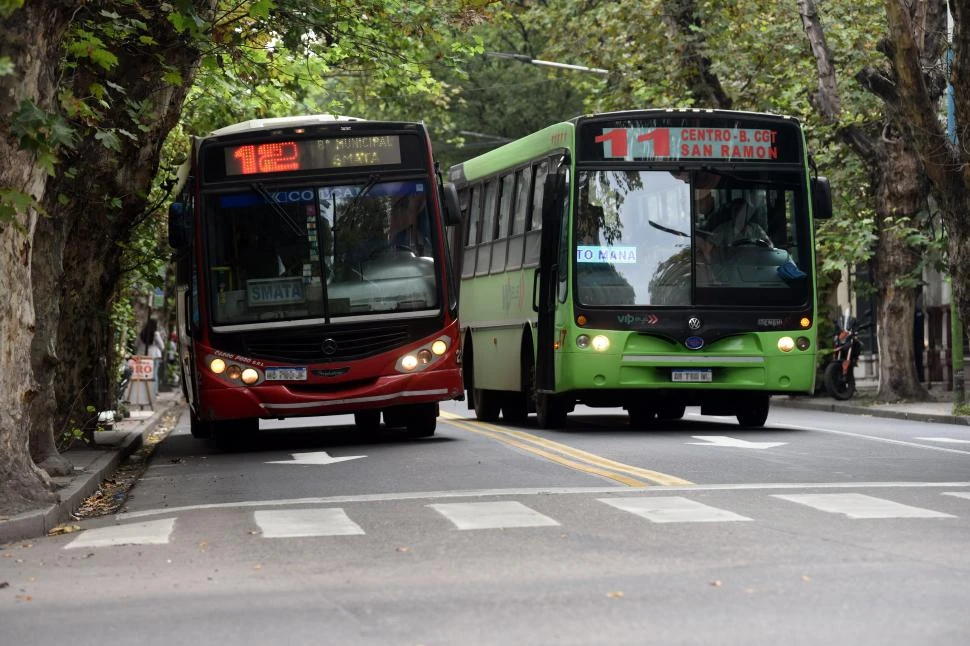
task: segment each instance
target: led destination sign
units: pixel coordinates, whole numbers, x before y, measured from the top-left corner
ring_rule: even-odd
[[[391,165],[400,164],[402,159],[400,137],[396,135],[278,141],[224,147],[225,177],[233,176],[309,170]]]
[[[776,145],[778,131],[769,129],[719,128],[609,128],[595,138],[595,142],[604,144],[603,157],[607,159],[651,159],[655,158],[741,160],[775,161],[779,157]]]
[[[801,137],[793,124],[779,121],[765,121],[756,124],[752,121],[717,119],[704,120],[700,119],[631,119],[584,124],[581,139],[583,143],[583,159],[591,161],[701,161],[737,163],[798,163]]]

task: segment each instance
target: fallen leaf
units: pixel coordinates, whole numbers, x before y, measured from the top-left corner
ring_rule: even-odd
[[[711,582],[711,586],[716,587],[720,587],[722,586],[722,582],[719,580],[715,580]]]
[[[803,580],[801,581],[809,582],[812,580],[810,576],[806,575],[802,575],[801,579]]]
[[[0,589],[3,589],[9,587],[9,583],[4,581],[0,581]]]
[[[612,591],[607,593],[608,598],[622,598],[625,594],[621,591]]]
[[[402,547],[397,547],[396,550],[398,552],[408,552],[410,548],[401,546]]]
[[[49,530],[48,535],[52,536],[72,533],[76,532],[81,531],[81,526],[77,524],[69,524],[65,523],[56,526]]]

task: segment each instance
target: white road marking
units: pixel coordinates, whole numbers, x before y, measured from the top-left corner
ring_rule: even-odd
[[[892,439],[845,431],[841,431],[833,429],[809,426],[789,424],[773,424],[771,428],[820,432],[856,438],[876,441],[890,444],[927,449],[944,452],[970,455],[970,451],[952,448],[936,446],[901,440]]]
[[[619,486],[602,487],[562,487],[487,489],[390,493],[287,499],[259,500],[191,505],[152,509],[116,514],[115,519],[122,520],[205,510],[305,505],[325,505],[412,500],[470,498],[497,496],[527,496],[550,495],[630,493],[631,488]],[[677,492],[710,491],[756,491],[814,489],[883,489],[916,488],[970,488],[970,482],[949,481],[945,482],[883,482],[751,483],[695,485],[655,487],[639,489],[638,493],[647,496]]]
[[[784,442],[754,442],[726,436],[691,436],[703,442],[689,442],[688,444],[707,446],[714,446],[736,448],[741,448],[761,450],[784,445],[788,443]]]
[[[175,518],[168,518],[159,520],[86,530],[62,549],[73,549],[125,545],[164,544],[168,543],[175,524]]]
[[[908,518],[955,518],[951,515],[933,510],[906,505],[879,498],[857,493],[841,493],[837,494],[774,494],[775,497],[811,507],[825,512],[841,514],[853,519]]]
[[[460,530],[470,530],[503,528],[549,526],[559,526],[558,522],[516,501],[501,501],[499,502],[453,503],[427,505],[448,519]]]
[[[269,461],[265,464],[307,465],[325,465],[367,457],[363,455],[352,456],[332,457],[326,452],[314,452],[308,453],[292,454],[292,460],[274,461]]]
[[[350,535],[365,535],[364,530],[350,519],[342,508],[321,508],[315,509],[266,510],[254,511],[254,520],[259,525],[263,538],[282,538]]]
[[[753,519],[729,511],[709,506],[683,497],[672,496],[670,497],[638,497],[602,498],[597,500],[618,509],[632,513],[656,523],[716,522],[749,521]]]
[[[959,439],[955,438],[943,437],[915,437],[916,440],[929,441],[944,443],[959,444],[970,444],[970,440]]]
[[[966,499],[970,499],[970,492],[943,492],[942,496],[943,495],[957,497]]]

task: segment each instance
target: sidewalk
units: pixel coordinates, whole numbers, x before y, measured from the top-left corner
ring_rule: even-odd
[[[0,544],[44,535],[54,527],[71,519],[71,515],[86,498],[96,492],[104,479],[108,478],[129,456],[140,448],[144,440],[155,428],[167,412],[177,407],[183,400],[180,390],[176,389],[170,392],[161,392],[155,402],[154,410],[133,410],[130,417],[114,424],[111,430],[96,432],[95,437],[97,448],[72,448],[63,454],[74,466],[74,473],[69,476],[53,478],[60,498],[60,502],[10,517],[0,517]]]
[[[938,401],[926,402],[882,403],[874,400],[877,388],[873,386],[860,385],[857,395],[848,401],[839,401],[820,393],[815,396],[777,396],[772,398],[772,406],[853,414],[936,423],[970,425],[970,417],[953,415],[952,392],[937,389],[930,392]]]

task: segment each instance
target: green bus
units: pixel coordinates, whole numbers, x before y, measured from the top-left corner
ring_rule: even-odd
[[[463,221],[454,259],[461,268],[460,320],[462,327],[463,374],[468,404],[479,420],[521,423],[533,411],[541,428],[561,428],[577,403],[595,407],[624,407],[636,428],[682,417],[687,406],[701,406],[701,414],[735,416],[743,427],[763,427],[773,394],[813,393],[818,346],[813,221],[832,214],[830,184],[813,170],[800,123],[794,118],[761,113],[692,109],[650,109],[586,115],[553,125],[450,168],[448,178],[458,192]]]

